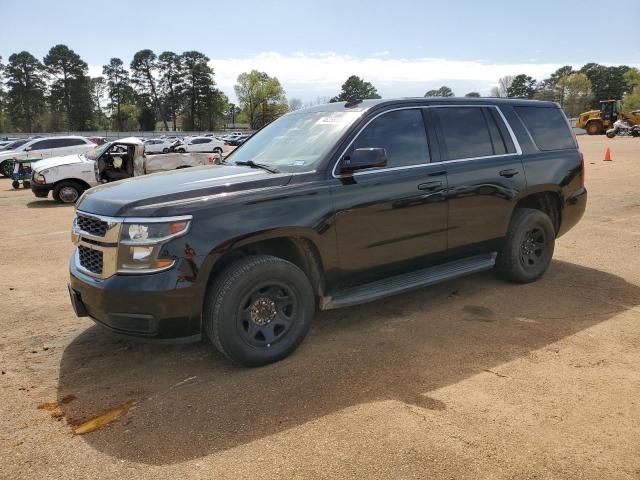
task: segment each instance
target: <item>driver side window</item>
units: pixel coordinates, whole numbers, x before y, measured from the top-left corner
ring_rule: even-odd
[[[387,168],[399,167],[425,164],[429,162],[429,154],[427,136],[421,110],[416,108],[393,111],[383,114],[373,120],[358,136],[352,145],[352,149],[365,148],[385,148],[388,160]]]

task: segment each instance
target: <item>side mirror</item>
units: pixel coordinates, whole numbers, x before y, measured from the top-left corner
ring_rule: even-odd
[[[370,168],[381,168],[386,166],[388,161],[386,149],[382,148],[360,148],[355,150],[349,155],[345,155],[342,160],[340,170],[340,174],[351,174],[357,171]]]

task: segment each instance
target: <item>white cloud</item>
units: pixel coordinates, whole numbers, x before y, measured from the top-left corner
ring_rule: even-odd
[[[276,76],[283,85],[289,98],[297,97],[305,101],[314,100],[318,97],[336,95],[348,75],[355,74],[374,84],[383,97],[422,96],[426,90],[446,84],[452,87],[458,95],[463,95],[472,89],[486,95],[501,76],[525,73],[537,79],[542,79],[561,66],[560,64],[527,62],[512,64],[494,64],[481,61],[462,61],[437,58],[418,58],[414,59],[390,58],[382,52],[363,58],[336,54],[332,52],[319,54],[297,53],[285,55],[274,52],[266,52],[244,58],[213,58],[209,64],[214,68],[217,85],[232,99],[236,99],[232,88],[239,74],[254,69]]]

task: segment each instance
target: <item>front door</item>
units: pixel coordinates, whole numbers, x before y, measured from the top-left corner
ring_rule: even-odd
[[[332,192],[334,204],[341,276],[347,283],[363,283],[439,261],[446,256],[447,203],[444,196],[447,186],[447,177],[440,165],[430,163],[430,152],[422,108],[406,108],[386,112],[376,117],[358,134],[343,157],[349,156],[354,149],[372,147],[385,149],[388,157],[387,167],[357,172],[351,177],[338,178]],[[336,170],[339,174],[339,162]]]

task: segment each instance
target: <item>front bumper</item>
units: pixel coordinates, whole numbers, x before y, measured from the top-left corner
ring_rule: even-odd
[[[181,273],[185,269],[176,267],[160,273],[145,275],[115,275],[106,279],[99,279],[86,275],[77,268],[74,261],[75,255],[71,259],[69,290],[73,307],[78,316],[88,316],[98,324],[116,333],[147,338],[193,340],[199,339],[201,331],[201,292],[193,283],[185,282]]]
[[[49,193],[53,188],[53,184],[38,184],[31,180],[31,189],[35,196],[39,198],[47,198]]]

